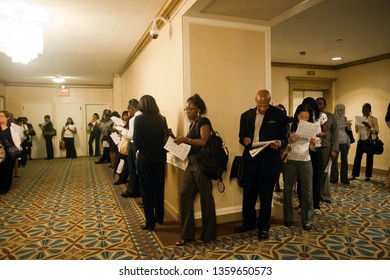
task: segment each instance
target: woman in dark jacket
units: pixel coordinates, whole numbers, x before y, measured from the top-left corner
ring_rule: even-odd
[[[165,133],[167,130],[167,124],[165,118],[160,114],[159,109],[154,98],[149,95],[143,95],[139,101],[139,110],[143,113],[134,119],[134,131],[133,140],[137,150],[136,163],[138,172],[143,204],[144,204],[145,223],[140,229],[153,231],[156,223],[163,224],[164,214],[164,195],[165,173],[166,152],[164,148],[165,142]]]
[[[5,111],[0,111],[0,143],[4,148],[8,145],[13,145],[19,148],[21,143],[20,138],[15,130],[11,127],[10,118],[10,112],[3,110]],[[6,194],[11,186],[12,184],[12,179],[13,169],[15,165],[16,159],[11,159],[6,151],[6,157],[4,161],[0,165],[0,194]]]

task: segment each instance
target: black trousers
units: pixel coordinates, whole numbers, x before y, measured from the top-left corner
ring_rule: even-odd
[[[256,183],[243,189],[243,205],[242,209],[243,219],[243,227],[254,228],[256,227],[256,212],[255,207],[258,197],[260,200],[260,208],[259,215],[257,221],[257,226],[259,230],[263,230],[268,231],[270,227],[271,210],[272,204],[273,192],[275,183],[278,178],[279,174],[274,175],[259,175]]]
[[[3,193],[7,193],[10,188],[12,184],[13,175],[13,171],[15,164],[15,160],[11,160],[7,158],[6,158],[4,162],[0,164],[0,192]]]
[[[92,145],[95,140],[95,156],[99,156],[100,154],[100,134],[98,134],[91,132],[90,135],[88,143],[89,147],[89,155],[92,156],[93,154],[93,145]]]
[[[53,159],[54,157],[53,145],[52,140],[52,136],[46,136],[44,137],[45,139],[46,145],[47,159]]]
[[[126,193],[137,194],[141,194],[140,186],[137,168],[136,165],[136,149],[134,144],[131,144],[129,150],[127,158],[128,172],[130,177]]]
[[[77,156],[74,143],[74,139],[73,137],[69,138],[64,137],[64,139],[66,150],[66,158],[77,158]]]
[[[363,152],[362,148],[364,141],[360,139],[357,143],[356,153],[355,155],[353,167],[352,176],[355,177],[359,177],[360,175],[361,163],[364,152]],[[366,169],[365,174],[367,178],[373,177],[372,176],[373,165],[374,159],[374,154],[372,154],[366,153]]]
[[[162,163],[144,166],[139,170],[139,180],[142,192],[142,199],[144,206],[144,211],[146,222],[145,221],[146,226],[154,228],[156,222],[162,223],[164,218],[164,196],[165,174],[165,162]]]

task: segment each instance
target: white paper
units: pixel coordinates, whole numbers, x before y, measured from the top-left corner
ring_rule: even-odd
[[[121,139],[120,135],[117,133],[111,133],[110,136],[112,140],[113,140],[116,145],[118,145]]]
[[[366,121],[366,118],[363,116],[355,116],[355,124],[358,125],[363,125],[363,123],[361,123]]]
[[[125,131],[127,135],[128,130],[121,126],[115,126],[114,128],[118,131]]]
[[[123,126],[125,124],[123,120],[120,118],[113,116],[112,115],[111,119],[114,123],[116,125]]]
[[[251,149],[249,152],[252,157],[256,156],[258,154],[267,147],[270,143],[267,144],[256,148]]]
[[[319,125],[320,124],[316,124],[309,122],[303,121],[299,121],[298,127],[296,133],[301,138],[305,138],[309,139],[316,136]]]
[[[260,147],[265,146],[267,146],[272,143],[276,141],[277,140],[269,140],[271,141],[266,141],[256,142],[256,141],[252,143],[252,148]]]
[[[174,143],[174,139],[171,137],[169,137],[164,147],[166,150],[174,154],[175,156],[184,161],[190,151],[191,147],[190,145],[183,143],[179,144]]]
[[[325,172],[324,173],[330,174],[331,172],[332,159],[329,159],[328,163],[325,169]]]
[[[109,144],[108,141],[104,140],[102,142],[102,147],[105,148],[109,148]]]

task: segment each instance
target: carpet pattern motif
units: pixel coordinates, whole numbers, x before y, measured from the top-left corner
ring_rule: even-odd
[[[256,231],[221,236],[215,241],[204,244],[193,242],[181,247],[161,242],[159,233],[169,226],[162,225],[153,232],[145,232],[138,227],[144,222],[143,213],[134,199],[126,199],[119,196],[125,186],[113,186],[112,170],[102,165],[94,165],[94,158],[80,157],[76,159],[34,160],[28,162],[28,166],[19,170],[20,177],[14,179],[14,183],[9,193],[0,197],[0,259],[58,259],[62,260],[93,259],[127,260],[132,259],[297,259],[390,259],[390,224],[389,189],[384,189],[385,177],[375,176],[370,183],[359,180],[352,181],[350,186],[332,184],[333,196],[332,204],[321,204],[323,213],[315,216],[314,227],[310,232],[304,231],[297,218],[292,227],[288,228],[281,225],[272,225],[270,232],[271,240],[258,242]],[[275,193],[274,202],[277,207],[282,206],[282,193]]]

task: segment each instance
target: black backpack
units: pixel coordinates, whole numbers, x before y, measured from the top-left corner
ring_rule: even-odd
[[[198,163],[199,168],[211,179],[216,180],[221,179],[222,175],[226,170],[226,166],[228,161],[229,152],[222,139],[217,132],[211,129],[211,134],[206,145],[201,148],[197,154],[196,158]]]

